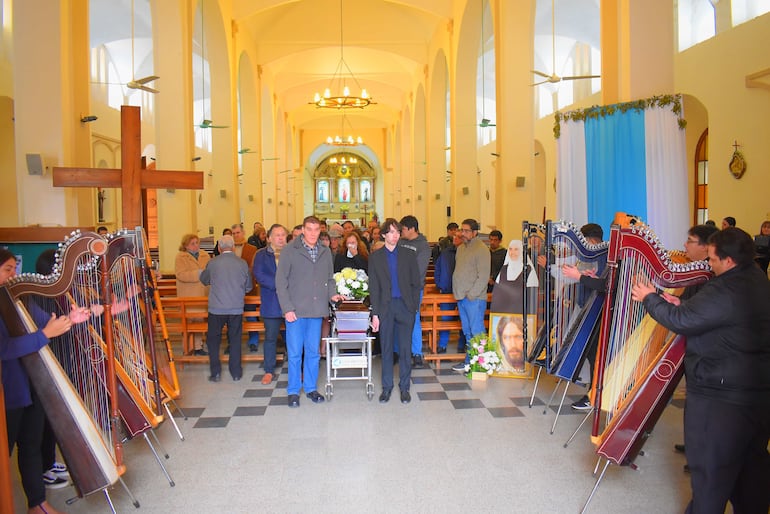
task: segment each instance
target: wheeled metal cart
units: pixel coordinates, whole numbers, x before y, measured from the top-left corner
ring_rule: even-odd
[[[372,381],[372,342],[374,338],[369,335],[370,311],[362,302],[352,302],[346,301],[339,304],[332,304],[331,331],[331,337],[324,338],[326,349],[327,382],[325,388],[325,397],[329,402],[333,396],[333,381],[366,380],[365,392],[370,402],[374,395],[374,385]],[[358,369],[361,373],[351,373],[342,370],[354,370]]]

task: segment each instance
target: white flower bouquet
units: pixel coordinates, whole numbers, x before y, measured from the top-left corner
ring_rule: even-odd
[[[496,345],[494,339],[490,339],[486,334],[478,334],[471,338],[469,344],[469,362],[465,367],[465,372],[479,372],[491,375],[500,369],[501,365],[501,360],[495,349]]]
[[[346,267],[333,275],[338,293],[348,299],[362,300],[369,295],[368,274],[363,270]]]

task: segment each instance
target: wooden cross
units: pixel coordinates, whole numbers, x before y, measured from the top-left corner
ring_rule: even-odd
[[[97,187],[120,188],[122,192],[122,227],[132,228],[142,225],[142,190],[160,188],[191,189],[203,189],[203,172],[147,170],[143,168],[141,153],[141,124],[139,107],[123,105],[121,109],[121,169],[79,168],[71,168],[53,167],[53,186],[58,187]]]
[[[737,143],[737,140],[735,140],[733,145],[731,146],[734,146],[734,151],[738,151],[738,148],[742,146]]]

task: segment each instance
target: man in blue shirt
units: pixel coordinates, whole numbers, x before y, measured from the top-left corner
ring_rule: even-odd
[[[372,313],[372,327],[375,332],[381,330],[380,338],[382,350],[382,392],[379,398],[380,403],[388,403],[393,387],[393,352],[394,338],[398,341],[400,355],[409,355],[411,347],[411,335],[416,314],[419,308],[422,288],[422,280],[419,274],[416,252],[398,245],[402,227],[395,219],[389,218],[383,223],[382,232],[385,242],[385,247],[370,254],[369,262],[370,298]],[[411,361],[403,357],[399,362],[399,384],[401,403],[410,403]]]

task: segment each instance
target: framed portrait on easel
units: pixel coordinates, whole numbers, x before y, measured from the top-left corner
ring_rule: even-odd
[[[489,336],[496,344],[496,350],[501,362],[501,368],[492,376],[511,378],[532,378],[532,367],[526,360],[526,356],[524,344],[524,326],[525,318],[522,314],[500,313],[490,313]],[[532,314],[526,316],[528,340],[527,347],[531,346],[533,342],[533,336],[536,332],[536,315]]]

